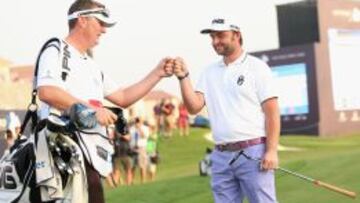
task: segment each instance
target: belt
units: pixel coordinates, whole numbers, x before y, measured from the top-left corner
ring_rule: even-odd
[[[236,151],[244,149],[251,146],[261,144],[266,142],[266,137],[261,137],[259,138],[258,138],[247,140],[222,144],[215,145],[215,148],[220,151]]]

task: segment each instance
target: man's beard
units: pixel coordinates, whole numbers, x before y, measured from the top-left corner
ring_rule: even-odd
[[[221,46],[220,50],[219,48],[216,48],[216,46],[213,46],[213,47],[217,54],[223,56],[227,56],[231,55],[234,51],[234,49],[232,47],[228,46]]]

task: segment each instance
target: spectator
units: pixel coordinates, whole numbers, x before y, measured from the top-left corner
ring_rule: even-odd
[[[181,103],[179,106],[179,111],[178,124],[179,132],[180,136],[188,136],[189,134],[189,114],[184,103]]]
[[[5,136],[6,136],[5,134],[1,134],[0,139],[0,159],[1,159],[6,149],[6,141]]]
[[[16,138],[15,137],[16,135],[10,130],[6,130],[6,148],[5,148],[6,150],[10,149],[10,148],[14,143]]]
[[[151,130],[149,138],[147,144],[147,153],[149,158],[148,167],[149,180],[151,181],[155,180],[156,174],[157,166],[159,159],[159,155],[157,143],[158,143],[158,133],[156,132],[155,125],[150,125],[150,130]]]
[[[158,134],[162,136],[164,135],[165,123],[165,115],[162,109],[164,109],[163,108],[165,101],[164,99],[161,99],[159,103],[156,105],[155,105],[153,109],[154,115],[156,122],[156,127]]]
[[[13,145],[14,142],[17,138],[20,131],[20,127],[21,125],[19,117],[13,112],[8,112],[5,119],[6,120],[5,131],[5,132],[0,138],[0,158],[6,153],[7,153],[9,148]]]
[[[120,170],[117,170],[115,162],[115,160],[118,154],[116,152],[116,146],[114,142],[114,150],[115,152],[112,158],[113,160],[113,167],[114,167],[113,171],[110,175],[106,177],[106,180],[110,187],[113,188],[117,187],[119,184],[121,185],[123,181],[122,182],[121,174]],[[114,124],[112,124],[107,127],[107,131],[108,137],[114,141],[115,141],[115,139],[116,133]]]
[[[162,111],[165,117],[165,137],[171,137],[173,132],[174,126],[175,125],[173,112],[174,112],[175,107],[173,103],[172,104],[171,99],[167,99],[164,104],[162,108]]]
[[[140,179],[143,184],[146,180],[147,176],[146,172],[148,164],[148,156],[146,152],[147,141],[149,137],[149,128],[145,125],[144,125],[142,120],[138,117],[136,119],[135,117],[135,122],[134,126],[131,127],[129,131],[131,136],[130,146],[131,146],[134,152],[136,152],[136,156],[134,156],[134,161],[135,163],[133,167],[133,175],[135,175],[136,166],[137,167],[139,167],[140,173]]]
[[[15,112],[11,111],[6,116],[6,130],[9,131],[10,131],[12,139],[16,140],[19,134],[21,125],[19,117],[17,116]]]
[[[116,184],[123,183],[122,172],[125,176],[125,184],[130,186],[133,182],[133,175],[132,171],[133,165],[133,161],[132,157],[133,155],[130,149],[130,139],[131,139],[129,134],[125,135],[121,135],[117,133],[115,133],[114,148],[115,146],[114,164],[114,168],[113,177]]]
[[[0,137],[0,159],[3,155],[8,154],[9,150],[9,148],[13,145],[14,141],[14,138],[12,132],[10,130],[6,130],[4,134]]]

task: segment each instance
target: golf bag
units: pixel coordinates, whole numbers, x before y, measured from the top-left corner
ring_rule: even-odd
[[[32,92],[32,99],[20,129],[20,132],[17,139],[14,144],[7,153],[2,156],[0,160],[0,202],[4,203],[29,202],[29,196],[30,188],[35,187],[35,145],[36,141],[35,139],[36,131],[35,129],[38,124],[37,109],[36,99],[37,93],[36,87]],[[44,50],[50,47],[56,47],[59,51],[60,40],[57,38],[52,38],[45,43],[41,49],[37,59],[34,75],[35,75],[34,80],[35,82],[37,74],[39,59]],[[31,128],[32,134],[28,137],[24,136],[25,129],[31,118]]]
[[[208,149],[207,147],[205,157],[200,161],[199,162],[199,172],[200,176],[210,176],[211,174],[211,161],[210,156],[212,151],[209,147]]]
[[[70,202],[74,194],[79,194],[75,202],[87,202],[87,191],[82,187],[71,187],[76,181],[86,184],[86,179],[84,167],[79,163],[83,163],[80,148],[70,149],[76,146],[76,143],[72,141],[70,137],[66,138],[62,134],[49,131],[49,125],[50,121],[46,119],[39,122],[34,131],[28,138],[24,136],[14,142],[16,143],[10,148],[9,152],[3,156],[0,162],[1,173],[0,202],[9,203],[24,203],[46,201],[58,199],[66,200],[65,202]],[[75,172],[83,175],[69,178],[69,174],[74,174]],[[59,142],[60,138],[67,141]],[[80,161],[73,161],[75,159]],[[71,167],[71,169],[64,167]]]
[[[21,138],[16,141],[7,154],[4,154],[0,161],[0,202],[9,203],[24,202],[29,203],[29,196],[30,188],[34,186],[35,184],[34,172],[35,160],[34,141],[33,136],[29,138]]]

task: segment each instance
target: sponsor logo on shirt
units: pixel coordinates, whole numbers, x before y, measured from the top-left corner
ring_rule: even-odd
[[[237,80],[237,84],[240,86],[244,83],[245,77],[242,75],[240,75]]]

